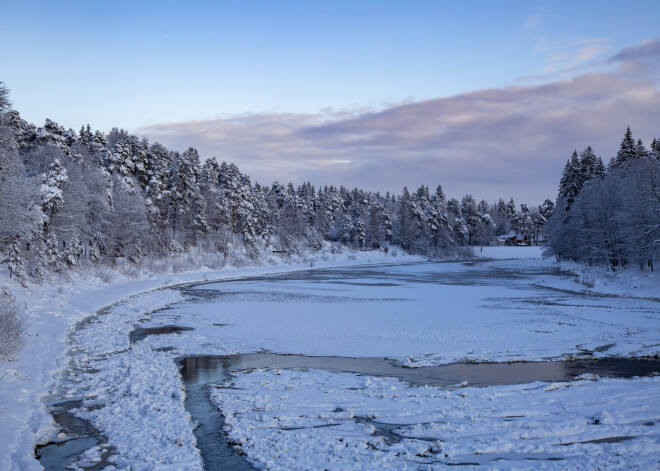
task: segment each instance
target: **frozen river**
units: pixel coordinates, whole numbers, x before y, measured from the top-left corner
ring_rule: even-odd
[[[611,358],[652,356],[660,350],[660,304],[653,300],[588,294],[568,276],[535,260],[509,260],[471,263],[415,263],[309,270],[191,285],[158,291],[118,304],[79,326],[72,336],[71,361],[50,401],[64,420],[83,419],[66,447],[52,445],[41,450],[42,463],[55,470],[66,460],[99,467],[155,464],[157,469],[201,468],[201,447],[208,469],[241,468],[247,464],[272,469],[440,469],[449,465],[558,468],[609,464],[640,468],[657,466],[660,382],[649,374],[659,370],[657,361],[628,362]],[[217,457],[211,448],[225,442],[224,457]],[[480,365],[475,362],[515,362],[507,365]],[[246,455],[238,458],[227,439]],[[182,376],[177,362],[183,358]],[[189,388],[188,399],[180,390]]]

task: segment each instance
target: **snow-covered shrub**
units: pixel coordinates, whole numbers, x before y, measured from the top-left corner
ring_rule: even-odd
[[[9,359],[16,355],[22,347],[24,342],[25,322],[26,319],[17,305],[14,298],[10,292],[4,288],[0,288],[0,361]]]

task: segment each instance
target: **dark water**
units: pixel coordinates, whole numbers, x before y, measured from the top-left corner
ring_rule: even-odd
[[[214,368],[205,359],[216,359],[221,357],[189,357],[181,360],[181,373],[186,389],[185,407],[199,426],[194,431],[206,470],[221,470],[238,471],[255,469],[229,444],[224,433],[224,420],[221,414],[212,404],[209,398],[208,385],[223,382],[230,376],[222,366]]]
[[[499,363],[485,364],[451,364],[433,367],[405,368],[390,359],[382,358],[313,357],[297,355],[283,355],[268,353],[257,353],[231,356],[191,356],[180,360],[182,378],[187,391],[186,408],[200,425],[195,432],[206,470],[241,470],[252,469],[251,465],[234,450],[223,433],[224,421],[221,414],[210,402],[208,396],[208,386],[228,381],[232,372],[262,368],[273,369],[318,369],[334,372],[346,372],[371,376],[394,377],[416,386],[448,387],[467,381],[468,385],[479,387],[526,383],[536,381],[567,381],[585,373],[597,374],[601,376],[624,378],[660,373],[660,360],[613,358],[580,361]],[[393,442],[397,437],[386,424],[372,423],[380,434]]]
[[[40,463],[46,471],[60,471],[69,470],[68,466],[78,460],[79,456],[87,450],[106,441],[105,437],[87,421],[76,416],[74,410],[81,406],[82,400],[72,400],[52,405],[50,409],[54,419],[58,425],[67,435],[67,440],[59,443],[51,443],[36,448],[36,456]],[[106,451],[101,456],[101,461],[92,466],[85,467],[86,470],[99,470],[111,465],[105,460],[110,456],[110,452]]]
[[[607,358],[593,360],[538,362],[451,364],[438,366],[414,368],[406,368],[394,361],[384,358],[352,358],[329,356],[323,357],[266,353],[256,353],[230,356],[192,356],[181,360],[183,381],[187,384],[203,382],[207,384],[223,382],[232,371],[242,371],[261,368],[272,369],[318,369],[333,372],[346,372],[372,376],[394,377],[413,385],[443,387],[455,385],[466,381],[471,386],[479,387],[517,384],[539,381],[553,382],[570,380],[581,374],[588,373],[611,377],[626,378],[637,376],[647,376],[655,372],[660,373],[660,360],[648,359]]]
[[[142,340],[150,335],[161,335],[181,332],[195,330],[192,328],[173,325],[163,325],[165,326],[152,327],[148,328],[138,327],[129,333],[130,342],[135,343]]]

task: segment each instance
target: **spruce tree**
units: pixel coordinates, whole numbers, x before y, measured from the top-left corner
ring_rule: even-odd
[[[71,237],[71,238],[64,251],[62,257],[64,261],[68,267],[72,267],[76,265],[78,261],[81,257],[83,253],[80,237],[76,234]]]
[[[580,187],[588,180],[592,178],[597,174],[598,160],[593,151],[590,145],[580,154]]]
[[[660,139],[658,139],[654,138],[652,142],[650,152],[650,156],[651,158],[655,158],[655,160],[660,160]]]
[[[620,165],[627,161],[637,159],[637,147],[633,138],[632,133],[630,127],[628,127],[621,142],[619,151],[613,161],[613,168]]]
[[[649,152],[643,144],[641,139],[638,139],[635,149],[635,153],[636,157],[637,160],[642,159],[648,158],[650,154],[649,153]]]
[[[24,261],[21,254],[21,246],[19,237],[15,236],[12,240],[9,246],[8,255],[8,266],[11,278],[12,276],[22,280],[25,276],[24,267]]]
[[[574,151],[571,158],[565,166],[560,182],[559,197],[565,201],[565,209],[569,210],[582,187],[584,182],[583,177],[583,167],[578,157],[577,151]]]
[[[51,219],[60,209],[64,203],[62,192],[64,186],[68,181],[67,171],[61,165],[59,159],[55,159],[49,166],[47,171],[42,177],[42,211]]]

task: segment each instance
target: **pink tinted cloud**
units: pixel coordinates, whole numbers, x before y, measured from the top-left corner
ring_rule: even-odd
[[[174,149],[196,146],[204,156],[235,163],[255,180],[269,185],[272,181],[355,186],[371,190],[400,192],[404,184],[413,189],[423,184],[433,187],[440,183],[449,194],[459,197],[467,193],[491,200],[512,195],[516,200],[537,204],[547,197],[554,199],[563,164],[575,148],[580,150],[590,145],[606,160],[615,153],[626,127],[631,126],[635,135],[646,140],[660,136],[660,96],[653,68],[660,58],[660,42],[652,41],[620,52],[609,61],[619,66],[617,71],[585,74],[569,79],[534,85],[481,90],[454,96],[392,106],[377,112],[338,113],[327,110],[317,114],[267,113],[226,117],[210,120],[157,124],[140,128],[137,132]]]

